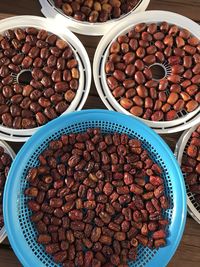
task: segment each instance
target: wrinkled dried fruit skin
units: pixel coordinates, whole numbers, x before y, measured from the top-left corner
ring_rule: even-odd
[[[46,31],[33,28],[30,31],[29,28],[15,28],[17,29],[5,31],[1,36],[1,47],[2,55],[0,61],[0,82],[2,85],[2,98],[0,102],[0,118],[3,125],[10,128],[19,129],[28,129],[43,125],[49,121],[57,117],[65,111],[74,99],[79,85],[79,65],[71,48],[65,40],[61,39],[57,36]],[[12,32],[11,36],[8,32]]]
[[[102,134],[99,128],[89,129],[83,133],[63,135],[58,139],[50,141],[47,148],[38,156],[39,166],[33,167],[27,170],[27,181],[29,185],[24,194],[28,197],[27,204],[32,213],[30,218],[38,232],[38,243],[43,244],[47,253],[53,256],[54,261],[59,263],[63,266],[108,266],[115,266],[126,265],[128,260],[135,260],[137,256],[137,249],[140,244],[151,248],[163,246],[167,235],[165,228],[168,224],[163,215],[170,205],[170,200],[165,194],[165,188],[162,168],[150,158],[149,154],[143,147],[141,141],[135,138],[130,138],[125,134],[114,133],[110,134]],[[12,162],[3,153],[0,157],[0,166]],[[189,162],[193,165],[197,163],[192,157]],[[5,178],[0,176],[0,185],[4,183]],[[198,144],[195,138],[193,146]],[[195,184],[193,190],[198,190]],[[195,182],[195,176],[191,180]]]
[[[195,37],[190,32],[175,25],[170,25],[165,22],[156,24],[156,23],[151,24],[141,23],[135,26],[125,34],[118,36],[111,44],[107,61],[106,60],[105,69],[108,88],[110,89],[113,96],[124,109],[133,115],[147,120],[158,121],[173,121],[179,117],[179,112],[186,110],[189,114],[198,108],[200,101],[200,93],[198,93],[198,86],[200,82],[200,52],[198,48],[200,41]],[[158,78],[156,74],[157,70],[152,67],[153,63],[163,64],[164,62],[169,65],[171,73],[165,77]]]
[[[189,187],[189,189],[194,195],[195,200],[199,203],[200,187],[200,180],[198,179],[200,174],[200,129],[199,124],[191,135],[191,137],[188,141],[187,145],[185,149],[185,154],[183,154],[181,166],[182,170],[185,175],[185,179],[186,183]]]

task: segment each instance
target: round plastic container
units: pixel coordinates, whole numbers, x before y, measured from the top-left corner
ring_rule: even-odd
[[[78,62],[79,72],[80,72],[79,85],[76,95],[74,99],[68,108],[63,114],[73,111],[82,109],[83,106],[88,96],[90,88],[91,82],[91,67],[89,58],[87,53],[84,47],[77,37],[69,30],[64,27],[57,20],[49,19],[44,18],[35,16],[18,16],[16,17],[12,17],[7,19],[1,20],[0,29],[0,34],[9,29],[20,27],[34,27],[40,29],[44,29],[50,32],[55,34],[61,38],[67,41],[70,45]],[[41,127],[37,127],[30,129],[16,129],[10,128],[0,125],[0,139],[17,142],[23,142],[27,140],[34,132]]]
[[[188,145],[189,140],[190,142],[191,135],[196,129],[198,125],[196,125],[188,130],[184,131],[177,143],[175,151],[175,154],[180,165],[181,167],[182,159],[183,156],[186,152],[187,147]],[[196,201],[192,192],[190,192],[189,187],[186,185],[187,200],[188,212],[200,225],[200,206]],[[183,176],[186,176],[185,172],[184,174],[183,172]]]
[[[40,3],[42,7],[41,11],[44,15],[45,17],[49,18],[53,18],[59,21],[69,29],[74,32],[86,35],[91,35],[96,36],[105,34],[108,31],[114,27],[115,23],[134,17],[135,14],[139,12],[145,11],[149,4],[150,0],[140,0],[136,7],[133,10],[117,19],[108,20],[107,22],[99,23],[82,22],[74,19],[73,18],[66,15],[65,15],[61,9],[55,7],[54,2],[53,0],[39,0]]]
[[[113,110],[129,115],[134,116],[123,108],[117,101],[112,94],[106,82],[105,65],[109,53],[109,49],[113,41],[120,35],[127,33],[133,26],[143,22],[148,23],[158,23],[164,21],[166,21],[171,24],[175,24],[182,28],[186,28],[195,36],[200,39],[200,26],[196,23],[189,19],[181,15],[175,13],[164,11],[147,11],[135,15],[130,19],[125,20],[117,24],[109,33],[104,35],[99,44],[96,50],[93,63],[93,74],[96,87],[100,97],[106,106],[109,110]],[[192,112],[188,113],[185,111],[178,114],[178,118],[172,121],[165,121],[157,122],[143,119],[138,117],[138,118],[152,128],[158,133],[163,134],[171,133],[181,131],[190,128],[198,122],[200,118],[200,104],[197,109]],[[170,70],[166,68],[166,75],[170,75]]]
[[[3,147],[5,152],[10,155],[13,160],[14,160],[15,156],[15,153],[9,145],[4,141],[1,141],[0,139],[0,146]],[[3,226],[0,230],[0,243],[2,243],[6,237],[7,236],[5,226]]]
[[[24,191],[28,186],[26,179],[27,172],[30,168],[39,164],[38,157],[43,150],[47,147],[49,142],[59,138],[63,134],[83,132],[90,128],[100,128],[103,133],[111,133],[115,132],[128,134],[132,138],[136,138],[142,141],[142,146],[146,149],[153,160],[162,168],[166,194],[170,200],[170,208],[164,212],[163,216],[169,220],[169,224],[167,228],[167,245],[162,248],[152,250],[139,245],[138,256],[135,262],[129,262],[129,266],[134,267],[153,267],[157,266],[162,267],[166,266],[175,252],[183,233],[186,217],[186,195],[183,177],[178,164],[173,154],[165,142],[153,131],[143,123],[132,117],[111,111],[101,110],[83,110],[85,111],[74,112],[70,114],[60,117],[44,126],[29,139],[17,155],[9,175],[12,179],[8,179],[8,183],[6,183],[4,198],[4,211],[6,228],[9,240],[15,252],[23,266],[35,267],[36,266],[45,267],[47,266],[56,267],[60,265],[54,263],[51,257],[45,253],[44,247],[36,242],[37,232],[33,224],[30,220],[31,212],[27,205],[28,198],[24,195]]]

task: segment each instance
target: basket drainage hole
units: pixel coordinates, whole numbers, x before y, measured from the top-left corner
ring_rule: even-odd
[[[154,80],[158,81],[166,77],[167,73],[167,71],[164,65],[157,63],[154,64],[149,67],[152,73],[153,79]]]
[[[20,72],[17,77],[17,82],[21,84],[27,85],[30,84],[30,83],[33,78],[31,72],[31,70],[24,70]]]

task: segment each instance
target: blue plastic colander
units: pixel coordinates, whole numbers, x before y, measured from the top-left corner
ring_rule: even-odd
[[[186,195],[184,181],[176,159],[167,145],[154,131],[138,120],[132,117],[115,112],[103,110],[85,110],[62,116],[44,126],[36,133],[32,136],[19,152],[11,168],[5,189],[3,202],[4,208],[5,224],[9,240],[16,254],[23,266],[36,267],[56,267],[60,265],[54,263],[51,257],[45,253],[43,246],[38,244],[36,241],[37,232],[33,224],[30,220],[31,211],[27,208],[27,197],[23,194],[28,185],[25,178],[29,168],[39,164],[38,157],[41,152],[48,146],[49,141],[60,138],[61,134],[84,132],[88,128],[100,127],[103,133],[111,133],[115,132],[128,134],[132,138],[137,138],[142,141],[143,146],[149,153],[152,159],[162,167],[165,183],[166,193],[170,199],[170,208],[163,214],[169,221],[167,243],[166,247],[153,250],[140,246],[138,250],[138,256],[136,262],[129,262],[129,266],[134,267],[165,267],[175,252],[183,234],[186,218]]]

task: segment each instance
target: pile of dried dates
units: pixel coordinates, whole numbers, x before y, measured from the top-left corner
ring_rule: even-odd
[[[63,267],[83,266],[88,267],[110,267],[114,266],[123,267],[128,266],[128,261],[135,261],[137,257],[137,251],[139,244],[151,248],[158,248],[166,245],[166,239],[167,235],[166,228],[169,222],[164,215],[169,206],[170,201],[166,195],[166,190],[163,177],[163,172],[160,166],[152,160],[147,151],[142,146],[141,140],[129,138],[126,134],[113,133],[109,134],[102,134],[99,128],[93,129],[89,128],[86,132],[66,135],[62,135],[59,139],[50,141],[47,147],[38,157],[39,165],[28,170],[26,178],[29,184],[25,192],[28,207],[32,212],[31,220],[35,225],[38,233],[37,242],[45,246],[45,251],[52,256],[56,263],[62,263]]]
[[[109,20],[119,18],[121,15],[126,14],[136,7],[140,1],[138,0],[101,0],[97,1],[89,0],[83,1],[85,0],[74,0],[76,1],[68,0],[54,0],[55,6],[59,8],[68,16],[70,16],[79,21],[87,21],[92,23],[99,22],[105,22]]]
[[[108,87],[111,91],[114,98],[118,101],[121,106],[132,114],[147,120],[158,121],[171,121],[179,117],[179,112],[189,113],[193,111],[199,106],[200,100],[200,40],[192,35],[188,30],[179,27],[175,25],[171,25],[166,22],[148,24],[144,23],[137,24],[126,34],[118,36],[116,40],[111,44],[107,61],[105,65],[105,70]],[[155,78],[155,67],[158,72],[164,71],[163,77],[159,79]]]
[[[200,204],[200,126],[198,126],[196,130],[192,133],[191,137],[187,145],[186,152],[183,156],[182,161],[182,172],[186,174],[185,179],[187,185],[189,186],[189,190],[194,194],[196,202]]]
[[[18,28],[5,31],[3,35],[0,35],[0,122],[7,127],[17,129],[28,129],[43,125],[49,121],[57,117],[64,112],[65,112],[75,97],[79,84],[79,75],[78,63],[72,50],[68,43],[54,34],[50,33],[45,30],[31,27],[25,28]]]

